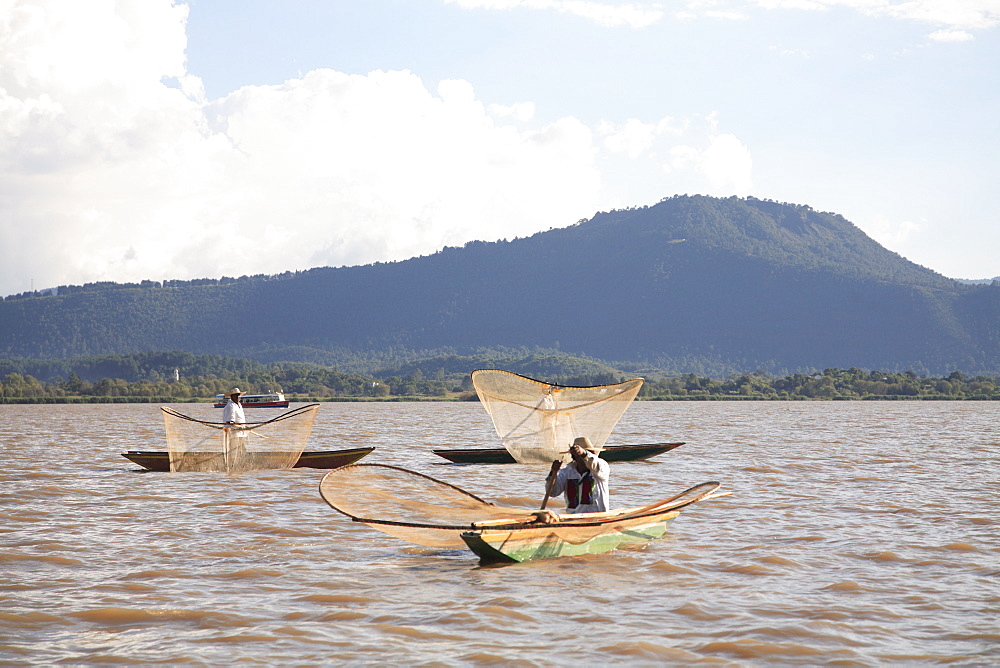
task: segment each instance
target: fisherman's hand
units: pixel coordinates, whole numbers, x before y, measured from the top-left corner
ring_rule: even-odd
[[[533,512],[534,522],[546,524],[551,524],[558,521],[558,516],[549,509]]]

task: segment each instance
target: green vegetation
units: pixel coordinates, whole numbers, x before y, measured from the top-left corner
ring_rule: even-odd
[[[0,360],[0,403],[111,402],[163,402],[208,401],[236,386],[251,394],[281,391],[291,400],[332,401],[425,399],[442,400],[475,400],[469,373],[476,368],[503,368],[535,378],[564,385],[591,385],[617,382],[640,374],[647,378],[638,398],[648,400],[895,400],[899,399],[950,400],[1000,400],[1000,379],[985,376],[969,377],[957,371],[940,378],[921,376],[911,371],[896,373],[849,368],[774,377],[765,373],[737,374],[715,379],[694,374],[627,373],[598,362],[554,353],[511,351],[494,351],[476,356],[449,355],[421,360],[367,374],[341,372],[335,368],[297,363],[262,363],[246,360],[172,352],[48,361],[34,360]],[[122,372],[116,375],[101,375],[102,369]]]
[[[726,379],[710,379],[691,374],[646,382],[640,392],[639,398],[652,399],[739,400],[811,400],[815,399],[838,400],[1000,400],[1000,379],[982,376],[968,377],[957,371],[945,377],[921,377],[913,372],[892,373],[851,368],[846,370],[838,369],[827,369],[821,373],[798,373],[778,378],[762,373],[733,375]]]
[[[178,401],[211,399],[236,386],[249,393],[284,392],[290,397],[384,397],[392,393],[388,385],[373,378],[310,365],[292,363],[267,365],[253,361],[212,356],[195,356],[185,353],[146,354],[111,356],[42,362],[37,360],[0,360],[0,370],[7,369],[0,377],[0,400],[74,397],[86,400],[92,398],[131,399],[142,401],[153,398],[169,398]],[[441,397],[448,393],[444,383],[423,382],[412,378],[407,380],[393,379],[400,393]],[[55,369],[68,370],[68,376],[50,376],[44,382],[20,369],[37,369],[50,374]],[[101,370],[113,369],[122,373],[97,378]]]
[[[503,368],[536,378],[544,378],[560,384],[586,385],[617,382],[622,372],[603,363],[551,351],[516,349],[496,349],[465,356],[446,354],[414,360],[389,362],[390,356],[364,357],[341,357],[347,360],[351,371],[341,371],[338,366],[296,362],[264,362],[213,355],[195,355],[181,351],[96,356],[59,360],[16,359],[0,360],[0,397],[173,397],[183,401],[210,398],[235,386],[251,393],[281,391],[290,396],[327,397],[370,397],[411,396],[440,397],[472,391],[469,374],[477,368]]]
[[[268,371],[233,376],[197,375],[176,380],[148,380],[128,381],[118,378],[104,378],[92,384],[73,373],[66,381],[42,382],[30,375],[9,373],[0,380],[0,403],[22,403],[62,401],[99,402],[195,401],[212,399],[235,386],[251,394],[283,391],[288,399],[305,398],[313,399],[370,398],[386,399],[395,396],[446,397],[451,389],[445,382],[424,380],[415,376],[404,379],[392,378],[385,382],[350,374],[298,365],[272,368]]]

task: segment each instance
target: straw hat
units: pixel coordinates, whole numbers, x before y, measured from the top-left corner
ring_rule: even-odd
[[[242,391],[237,387],[229,391],[229,392],[225,395],[229,397],[238,396],[236,397],[242,396],[246,393]]]
[[[573,445],[577,445],[584,449],[592,452],[596,450],[587,437],[583,436],[574,439]]]

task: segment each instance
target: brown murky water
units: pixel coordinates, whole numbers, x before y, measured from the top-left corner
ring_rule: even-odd
[[[650,462],[613,465],[612,494],[615,507],[649,502],[706,480],[720,480],[734,495],[686,509],[664,539],[640,548],[498,568],[480,568],[470,552],[422,549],[345,520],[323,503],[316,490],[323,471],[301,469],[240,475],[144,473],[118,454],[125,449],[166,449],[157,406],[0,406],[0,662],[5,664],[112,663],[222,664],[238,660],[266,664],[520,665],[637,664],[805,665],[1000,664],[1000,402],[878,402],[718,403],[636,403],[608,444],[682,440],[688,444]],[[378,447],[365,461],[398,464],[446,480],[490,500],[531,507],[540,501],[546,466],[451,466],[430,449],[497,444],[488,419],[479,404],[322,404],[309,448]],[[191,415],[213,416],[210,406],[174,406]]]

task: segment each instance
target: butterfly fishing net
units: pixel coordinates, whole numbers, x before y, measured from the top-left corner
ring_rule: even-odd
[[[574,546],[581,546],[603,541],[606,547],[610,544],[611,549],[625,543],[646,541],[664,536],[669,524],[680,514],[681,510],[697,502],[726,495],[730,492],[717,492],[720,482],[707,482],[693,487],[679,494],[647,506],[606,512],[557,515],[551,514],[536,516],[536,521],[519,526],[491,524],[476,525],[475,530],[478,539],[501,549],[509,546],[513,552],[530,545],[531,558],[574,553]],[[583,551],[607,551],[604,549],[591,547]]]
[[[407,541],[431,547],[454,547],[463,545],[459,533],[469,529],[476,522],[507,519],[514,523],[532,520],[532,510],[499,507],[457,487],[422,474],[393,466],[376,464],[356,464],[335,469],[324,476],[320,484],[320,494],[331,507],[355,520]]]
[[[291,468],[296,464],[308,441],[319,405],[311,404],[287,412],[267,421],[234,425],[200,420],[180,413],[167,407],[161,407],[166,431],[171,471],[180,472],[207,471],[231,473],[239,473],[259,470]]]
[[[718,482],[703,483],[674,496],[643,507],[602,513],[560,515],[546,511],[497,506],[453,485],[407,469],[382,464],[354,464],[336,469],[326,474],[320,484],[320,494],[332,508],[354,520],[398,538],[423,546],[444,548],[463,547],[461,534],[468,531],[505,532],[553,537],[571,543],[582,543],[604,534],[623,531],[652,522],[669,520],[683,507],[717,495]]]
[[[611,432],[636,397],[644,381],[640,377],[616,384],[580,387],[554,385],[502,370],[483,369],[472,372],[472,381],[481,402],[491,418],[503,445],[519,463],[549,463],[556,459],[569,460],[568,449],[577,437],[588,437],[595,452],[602,449]]]

